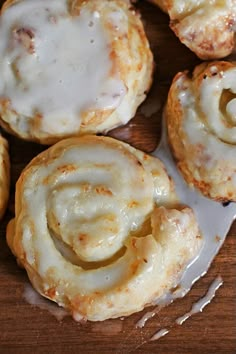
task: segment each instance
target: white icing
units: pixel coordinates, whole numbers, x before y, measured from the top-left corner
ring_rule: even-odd
[[[50,312],[58,321],[62,321],[65,317],[69,315],[69,313],[64,309],[60,307],[56,304],[50,301],[49,301],[40,295],[34,290],[30,284],[25,284],[24,288],[23,297],[28,303],[41,309]]]
[[[118,11],[114,11],[109,14],[109,21],[112,26],[114,26],[117,32],[117,35],[120,35],[124,34],[127,30],[128,29],[127,26],[124,26],[124,14],[120,14],[122,13]]]
[[[223,282],[221,276],[217,276],[211,284],[205,296],[201,298],[196,302],[193,304],[191,310],[185,314],[177,318],[175,322],[179,325],[181,325],[188,319],[193,315],[197,313],[202,312],[205,307],[209,304],[210,304],[213,299],[215,296],[217,290],[222,286]],[[143,328],[147,320],[151,318],[156,314],[155,310],[151,312],[147,312],[140,320],[137,324],[136,327]],[[150,341],[158,340],[160,338],[169,333],[170,330],[164,328],[162,329],[161,329],[153,335],[150,339]]]
[[[217,290],[222,286],[223,282],[221,277],[219,276],[217,277],[216,277],[210,286],[205,296],[200,299],[195,303],[192,306],[191,310],[182,316],[176,319],[176,323],[180,325],[181,325],[189,318],[193,315],[197,313],[202,312],[205,307],[209,304],[215,296]]]
[[[157,308],[159,309],[154,309],[153,311],[149,311],[144,314],[136,324],[136,328],[143,328],[148,320],[152,318],[159,312],[161,308]]]
[[[161,329],[153,335],[150,339],[150,341],[154,341],[158,340],[162,337],[169,333],[169,330],[165,328],[163,329]]]
[[[27,246],[30,240],[32,234],[29,226],[28,225],[25,229],[23,236],[22,243],[24,247],[28,247]],[[27,261],[31,266],[35,261],[34,251],[31,246],[28,253],[27,251],[26,259],[27,257]]]
[[[233,6],[234,0],[227,0],[221,1],[220,7],[219,5],[219,1],[217,0],[179,0],[177,1],[172,1],[170,10],[167,7],[167,9],[172,17],[172,19],[177,18],[182,18],[186,16],[202,15],[208,11],[210,11],[214,10],[214,6],[216,8],[218,12],[220,11],[224,16],[225,14],[225,10],[230,10]]]
[[[183,77],[177,81],[177,86],[180,91],[179,96],[184,115],[183,124],[183,128],[187,141],[193,145],[204,147],[204,152],[198,154],[199,160],[197,159],[193,162],[200,168],[204,162],[204,167],[210,171],[213,168],[217,168],[219,164],[236,165],[236,147],[234,143],[235,137],[236,127],[226,125],[226,119],[221,112],[219,108],[219,102],[223,89],[229,89],[233,92],[236,92],[236,69],[231,69],[226,72],[224,77],[219,73],[215,76],[204,79],[200,89],[200,105],[201,109],[204,114],[204,120],[199,119],[199,110],[196,110],[197,103],[193,94],[190,83],[185,80],[183,84]],[[233,99],[226,104],[226,110],[230,116],[231,123],[235,122],[235,99]],[[232,171],[232,181],[236,178],[236,174]],[[226,178],[229,177],[227,173]]]
[[[230,117],[232,122],[236,124],[236,98],[233,99],[228,103],[226,107],[226,111]]]
[[[59,273],[64,273],[64,263],[58,252],[50,252],[50,258],[45,250],[54,250],[53,241],[50,236],[48,228],[50,221],[46,219],[44,215],[50,216],[51,211],[60,224],[59,228],[62,239],[66,244],[71,244],[72,249],[78,252],[80,259],[87,261],[99,261],[113,256],[122,246],[131,229],[139,227],[147,214],[151,211],[154,191],[148,174],[141,175],[142,181],[142,189],[138,183],[137,172],[126,157],[112,149],[96,146],[96,155],[93,147],[85,146],[78,150],[73,148],[64,153],[62,158],[55,160],[50,166],[40,167],[40,182],[31,181],[38,184],[38,188],[32,188],[31,193],[27,194],[26,200],[29,206],[30,213],[35,221],[35,232],[43,237],[34,238],[34,246],[40,256],[38,263],[40,274],[45,274],[49,268],[57,264]],[[81,284],[83,291],[89,291],[110,288],[124,278],[129,264],[134,256],[127,250],[126,254],[107,268],[103,267],[88,273],[81,270],[81,274],[77,273],[75,281],[75,274],[71,273],[71,283]],[[46,186],[43,182],[44,178],[53,174],[59,166],[67,165],[72,166],[76,163],[81,167],[69,174],[64,182],[65,175],[61,173],[51,182],[52,186]],[[93,191],[101,185],[109,187],[115,197],[98,194]],[[108,214],[117,220],[111,223],[112,228],[116,227],[117,231],[109,236],[108,225]],[[85,248],[79,241],[77,235],[86,233],[87,240]],[[134,208],[128,209],[126,204],[133,199],[139,204]],[[86,175],[86,184],[90,185],[90,191],[83,192],[84,178]],[[148,273],[152,272],[152,262],[149,262]],[[94,159],[97,166],[96,170],[92,163]],[[108,165],[113,160],[112,169]],[[184,215],[179,215],[180,221]],[[46,200],[49,205],[44,205]],[[53,192],[51,196],[51,188],[53,188]],[[45,230],[43,235],[41,229]],[[99,168],[100,163],[103,167]],[[23,235],[23,239],[27,236]]]
[[[33,188],[26,198],[32,215],[35,220],[35,225],[38,235],[43,227],[47,230],[48,221],[45,217],[45,213],[49,217],[55,217],[60,223],[59,230],[64,242],[71,245],[76,251],[81,259],[88,261],[97,261],[106,259],[112,256],[122,247],[124,240],[131,229],[134,230],[142,224],[146,215],[151,211],[154,191],[149,174],[143,174],[142,189],[137,184],[136,171],[125,156],[114,150],[106,147],[97,147],[85,146],[78,150],[73,148],[66,152],[61,159],[57,159],[50,166],[40,167],[40,181],[37,188]],[[59,167],[65,165],[72,166],[75,164],[81,166],[66,176],[62,173],[55,172]],[[39,263],[43,266],[39,271],[43,273],[56,261],[46,255],[46,259]],[[43,179],[52,174],[56,173],[56,178],[52,180],[53,186],[49,187],[43,183]],[[40,238],[36,248],[44,254],[45,245]],[[86,234],[86,245],[79,241],[78,234]],[[129,208],[127,204],[133,200],[137,201],[137,207]],[[101,187],[105,186],[109,194],[96,192]],[[110,278],[110,282],[116,282],[117,277],[114,272]],[[45,241],[53,248],[52,241],[49,236]],[[40,204],[40,210],[35,206]],[[51,195],[51,188],[54,189]],[[109,222],[109,215],[112,220]],[[91,286],[96,287],[95,283]]]
[[[154,154],[160,158],[165,164],[168,172],[171,175],[175,182],[178,196],[181,202],[192,207],[196,214],[204,240],[203,247],[196,258],[189,264],[180,280],[178,287],[174,292],[170,292],[161,298],[154,301],[155,304],[164,305],[168,304],[176,298],[184,296],[190,289],[195,281],[205,274],[214,257],[223,243],[230,226],[236,215],[236,206],[233,202],[228,207],[223,207],[221,203],[218,203],[204,197],[194,189],[188,187],[181,176],[178,172],[169,150],[166,140],[165,129],[163,129],[162,139],[160,145]],[[100,269],[96,274],[96,278],[92,272],[90,277],[83,278],[83,275],[79,275],[84,287],[85,283],[87,290],[91,290],[101,288],[105,289],[106,285],[111,286],[119,279],[118,276],[123,276],[127,270],[127,264],[122,262],[124,267],[122,271],[120,265],[115,273],[109,266],[109,273],[105,271],[103,275]],[[217,278],[212,285],[204,298],[193,307],[193,311],[201,311],[212,298],[215,294],[215,290],[222,284],[221,278]],[[51,251],[50,256],[42,257],[45,270],[40,269],[40,272],[46,271],[47,268],[58,262]],[[147,312],[140,320],[136,326],[142,328],[148,320],[155,315],[156,310]],[[63,158],[68,162],[68,158],[72,159],[76,157],[76,153],[72,150],[65,153]],[[57,167],[55,161],[53,167],[47,167],[44,175],[43,171],[41,177],[50,176],[53,169]],[[42,251],[45,253],[45,246],[48,251],[51,247],[41,239],[36,248],[40,252],[41,244],[44,244]],[[39,225],[35,227],[42,227],[43,218],[37,215]],[[89,160],[89,153],[87,149],[84,158],[82,152],[81,159]],[[179,221],[183,228],[186,223],[185,217]],[[60,179],[65,178],[59,175],[55,182],[60,184]],[[41,190],[35,205],[39,205],[40,201]],[[104,162],[109,157],[101,152],[101,157],[104,157]],[[75,313],[74,318],[81,318],[80,314]],[[27,196],[29,201],[33,198],[27,192]],[[188,317],[185,316],[178,321],[181,322]],[[31,212],[36,209],[35,206],[30,208]],[[153,270],[149,267],[148,273]],[[105,178],[106,182],[110,180]],[[71,165],[75,161],[71,161]],[[159,273],[161,268],[159,267]]]
[[[219,104],[221,96],[223,90],[230,90],[231,92],[236,94],[236,68],[232,68],[224,72],[220,72],[216,75],[211,77],[206,77],[203,81],[200,88],[200,93],[199,104],[201,108],[208,126],[211,131],[224,141],[228,143],[236,144],[236,127],[228,126],[225,123],[225,117],[221,112],[219,108]]]
[[[22,116],[29,117],[19,121],[11,121],[21,130],[25,131],[29,129],[28,120],[37,113],[42,115],[40,128],[44,133],[59,134],[71,133],[79,130],[81,115],[85,110],[106,109],[113,109],[118,106],[125,92],[125,87],[116,74],[111,75],[112,63],[109,57],[110,53],[109,43],[98,12],[91,13],[84,5],[78,17],[71,17],[68,13],[66,0],[53,0],[49,2],[44,0],[24,0],[8,8],[1,16],[0,29],[1,38],[0,47],[0,70],[1,74],[0,91],[0,96],[10,98],[12,107]],[[25,30],[33,34],[32,43],[33,51],[27,50],[28,46],[25,42],[29,39]],[[20,75],[21,81],[16,78]]]
[[[217,73],[218,70],[216,66],[211,66],[210,68],[210,72],[213,74]]]
[[[183,297],[197,280],[206,273],[210,265],[223,243],[232,223],[236,216],[236,204],[232,203],[225,207],[220,203],[216,202],[205,197],[196,190],[188,186],[177,169],[168,145],[166,135],[166,129],[164,126],[162,134],[162,138],[159,146],[153,154],[155,156],[161,159],[165,165],[168,173],[174,180],[176,188],[176,192],[182,204],[190,206],[194,211],[197,218],[204,242],[203,246],[195,260],[188,265],[179,283],[178,289],[174,292],[169,294],[161,299],[157,299],[153,304],[168,304],[176,298]],[[196,129],[192,135],[194,136]]]
[[[150,312],[145,313],[142,317],[136,324],[136,328],[143,328],[148,320],[155,316],[155,312],[152,311]]]
[[[186,208],[179,210],[173,209],[173,191],[172,184],[159,160],[146,155],[125,144],[106,137],[89,136],[65,140],[50,148],[48,152],[53,158],[42,163],[30,165],[26,179],[22,181],[22,189],[26,191],[22,199],[25,209],[17,213],[15,234],[22,233],[22,248],[27,255],[15,252],[20,259],[24,259],[24,265],[35,288],[40,290],[47,297],[72,308],[74,319],[83,316],[93,321],[122,316],[142,309],[158,292],[160,296],[175,285],[186,264],[195,257],[201,245],[197,223],[190,209]],[[76,302],[84,301],[87,308],[86,314]],[[156,186],[161,184],[163,188],[155,194]]]
[[[148,118],[152,116],[154,114],[160,110],[161,106],[161,102],[155,97],[155,100],[154,97],[151,101],[151,99],[146,100],[142,106],[141,107],[140,112],[145,115],[144,116]]]

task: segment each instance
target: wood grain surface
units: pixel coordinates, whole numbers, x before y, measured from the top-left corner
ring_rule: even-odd
[[[24,142],[7,135],[9,141],[12,166],[11,175],[11,198],[6,215],[0,226],[0,353],[107,353],[175,353],[184,354],[199,353],[203,354],[218,353],[232,354],[236,352],[236,224],[233,225],[223,246],[206,275],[197,283],[186,297],[161,310],[155,317],[150,320],[142,330],[135,328],[135,324],[147,310],[124,319],[110,320],[103,323],[88,323],[80,324],[67,317],[60,322],[49,312],[33,306],[26,302],[23,296],[25,285],[28,281],[25,272],[18,267],[6,244],[5,237],[5,229],[7,222],[14,212],[14,185],[22,169],[30,159],[45,148],[41,146]],[[148,98],[135,117],[127,126],[113,130],[110,135],[148,152],[153,151],[157,145],[159,140],[161,127],[161,113],[171,79],[177,71],[193,68],[199,61],[188,49],[183,46],[168,28],[168,17],[152,5],[143,0],[138,2],[137,6],[140,10],[155,58],[156,66],[154,84]],[[174,324],[175,319],[190,309],[192,303],[205,294],[211,282],[217,275],[221,275],[224,282],[223,286],[219,289],[214,300],[205,308],[203,312],[193,316],[181,326]],[[165,326],[171,326],[170,333],[156,342],[149,342],[150,336]],[[151,116],[146,117],[152,108],[155,112]]]

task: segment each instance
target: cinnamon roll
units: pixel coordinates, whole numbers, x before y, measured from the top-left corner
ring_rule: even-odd
[[[132,7],[129,1],[117,0],[53,0],[49,1],[41,0],[6,0],[1,11],[0,28],[1,41],[0,46],[0,71],[1,75],[0,90],[0,123],[7,131],[24,139],[39,142],[45,144],[51,144],[66,137],[82,134],[105,132],[117,126],[127,123],[135,114],[137,108],[145,98],[151,83],[153,67],[153,59],[140,17]]]
[[[170,17],[170,27],[184,44],[196,54],[200,59],[213,59],[222,58],[228,55],[233,51],[234,45],[234,35],[236,23],[236,4],[235,0],[211,0],[213,1],[205,0],[196,1],[194,0],[189,1],[181,0],[149,0],[158,5],[163,11],[168,13]]]
[[[176,201],[173,183],[167,174],[163,165],[159,160],[133,148],[126,144],[107,137],[85,136],[61,141],[32,160],[22,173],[16,185],[16,202],[15,217],[9,224],[7,230],[7,239],[9,246],[21,265],[25,268],[34,287],[43,296],[56,302],[70,311],[76,320],[85,319],[97,321],[129,315],[141,310],[155,299],[163,295],[177,284],[186,266],[197,254],[201,246],[198,227],[192,210],[186,207],[175,207]]]
[[[6,140],[0,134],[0,219],[1,219],[5,211],[7,204],[9,195],[10,179],[10,164],[8,150],[8,144]]]
[[[196,67],[192,75],[187,72],[178,73],[174,79],[170,89],[167,102],[166,113],[169,140],[179,168],[188,183],[195,186],[205,195],[218,201],[236,201],[236,89],[236,67],[235,63],[225,62],[220,62],[204,63]]]

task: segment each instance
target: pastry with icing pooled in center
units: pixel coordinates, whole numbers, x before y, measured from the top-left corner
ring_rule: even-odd
[[[8,144],[5,138],[3,138],[0,134],[0,219],[1,219],[6,209],[7,204],[9,196],[10,178],[10,163],[8,151]]]
[[[219,62],[203,63],[196,67],[192,75],[188,72],[179,72],[174,79],[169,92],[166,109],[166,115],[169,141],[178,166],[188,183],[195,186],[205,195],[217,201],[236,201],[236,67],[235,63],[221,61]]]
[[[0,19],[0,54],[1,58],[0,67],[1,80],[0,85],[0,124],[9,132],[21,138],[46,144],[52,144],[66,137],[77,135],[101,133],[128,122],[135,114],[137,108],[145,98],[152,81],[153,59],[140,17],[131,6],[130,1],[116,0],[49,0],[7,0],[3,6]]]
[[[9,246],[21,265],[25,268],[34,287],[39,293],[69,310],[76,320],[100,321],[121,316],[127,316],[142,309],[177,285],[188,264],[197,256],[202,244],[197,223],[192,210],[187,207],[177,206],[173,183],[159,159],[150,156],[126,144],[111,138],[88,135],[64,140],[56,144],[33,159],[21,174],[16,186],[16,199],[15,218],[11,220],[7,228],[7,241]]]
[[[190,49],[201,59],[215,59],[222,58],[228,55],[233,51],[234,45],[234,36],[236,25],[236,0],[187,0],[148,0],[156,4],[164,11],[170,15],[170,27],[179,38],[181,42],[185,44]]]

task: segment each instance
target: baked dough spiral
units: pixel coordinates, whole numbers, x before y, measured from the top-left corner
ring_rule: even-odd
[[[195,68],[192,76],[187,72],[178,73],[174,79],[170,89],[167,102],[166,113],[169,140],[179,167],[187,182],[195,186],[200,189],[202,193],[211,198],[220,201],[236,201],[236,82],[236,67],[235,63],[225,62],[221,62],[203,63]]]
[[[9,196],[10,178],[10,164],[8,150],[8,143],[5,138],[3,138],[0,134],[0,219],[1,219],[5,211],[7,204]]]
[[[34,158],[21,175],[16,185],[16,201],[15,218],[9,224],[7,230],[7,240],[10,248],[26,271],[35,289],[44,296],[56,302],[70,311],[76,320],[85,319],[97,321],[129,315],[141,309],[176,285],[188,262],[195,257],[201,245],[198,227],[192,211],[188,207],[176,209],[171,206],[176,202],[173,184],[159,160],[133,148],[126,144],[107,137],[85,136],[78,138],[71,138],[58,143]]]
[[[0,48],[0,71],[1,75],[0,90],[0,123],[7,131],[24,139],[39,142],[45,144],[52,144],[66,137],[91,133],[105,132],[117,126],[127,123],[135,114],[137,108],[145,98],[152,81],[153,59],[140,17],[131,6],[130,1],[116,0],[8,0],[3,6],[1,13],[0,30],[1,39]]]
[[[233,51],[234,45],[234,36],[236,21],[236,4],[235,0],[189,0],[149,0],[159,6],[160,6],[163,11],[168,13],[170,17],[170,27],[184,44],[196,54],[200,59],[215,59],[222,58],[228,55]]]

